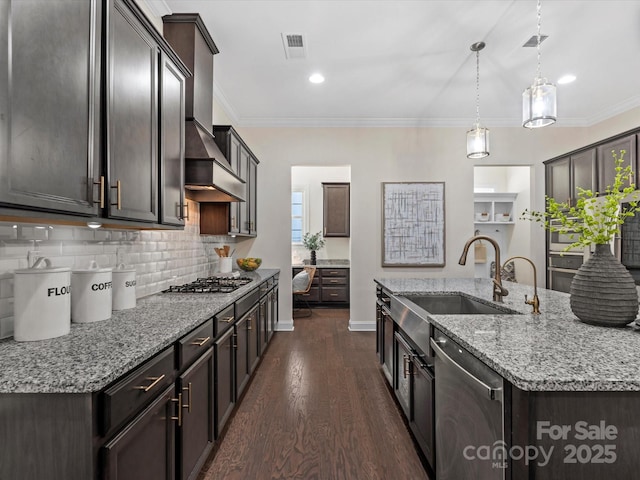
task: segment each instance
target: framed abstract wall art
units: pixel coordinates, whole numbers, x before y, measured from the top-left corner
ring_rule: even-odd
[[[441,267],[445,265],[445,207],[444,182],[382,182],[382,193],[383,229],[382,267]]]

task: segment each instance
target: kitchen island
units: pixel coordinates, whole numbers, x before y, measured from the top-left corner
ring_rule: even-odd
[[[640,440],[640,422],[636,414],[640,406],[640,328],[634,325],[616,329],[587,325],[579,321],[570,311],[568,294],[538,289],[541,315],[534,315],[524,299],[533,295],[533,287],[503,281],[509,292],[502,305],[492,301],[492,279],[375,279],[378,286],[378,310],[400,337],[389,353],[389,342],[377,337],[383,370],[388,369],[390,382],[398,397],[407,369],[406,362],[416,355],[429,365],[434,376],[434,390],[429,398],[433,408],[433,441],[437,455],[434,468],[445,479],[440,467],[451,462],[469,464],[469,478],[504,478],[516,480],[531,478],[634,478],[640,468],[640,458],[636,453],[636,446]],[[475,425],[467,415],[473,408],[460,408],[446,419],[438,413],[445,408],[443,398],[452,401],[465,396],[461,383],[446,398],[438,394],[438,386],[451,385],[436,351],[441,338],[447,338],[454,348],[467,353],[504,380],[499,387],[484,390],[500,400],[502,421],[494,427],[500,435],[489,443],[485,463],[490,462],[484,474],[475,469],[483,460],[463,458],[464,447],[470,445],[460,438],[451,443],[451,435],[438,439],[438,428],[455,430],[455,424]],[[443,315],[430,313],[405,299],[418,294],[440,294],[472,297],[484,303],[507,309],[504,313]],[[402,327],[407,317],[414,314],[428,326],[430,347],[421,351]],[[408,354],[400,348],[403,338],[409,338]],[[518,452],[531,452],[537,458],[530,458]],[[496,456],[496,445],[505,447]],[[471,442],[473,448],[482,446]]]
[[[87,324],[72,324],[69,335],[36,342],[20,342],[10,339],[0,341],[0,442],[0,478],[68,480],[113,479],[154,479],[193,478],[220,436],[271,338],[277,318],[278,269],[261,269],[243,274],[253,280],[230,293],[162,293],[139,299],[134,309],[113,312],[111,319]]]

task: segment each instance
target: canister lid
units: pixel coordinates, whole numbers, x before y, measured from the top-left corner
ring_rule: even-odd
[[[71,273],[78,274],[88,274],[103,273],[112,272],[113,269],[109,267],[100,268],[95,260],[92,260],[90,264],[89,268],[83,269],[73,269]]]
[[[54,273],[61,273],[70,271],[70,267],[51,267],[51,261],[47,258],[43,257],[39,257],[36,261],[32,267],[25,269],[19,269],[14,271],[14,274],[31,274]]]
[[[114,274],[123,273],[129,273],[136,272],[136,269],[133,267],[125,268],[124,264],[119,264],[116,268],[112,269]]]

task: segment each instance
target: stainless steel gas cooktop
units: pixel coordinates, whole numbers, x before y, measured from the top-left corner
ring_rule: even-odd
[[[232,277],[212,276],[214,277],[199,278],[192,282],[182,285],[176,286],[172,286],[168,289],[163,291],[163,293],[229,293],[249,283],[253,280],[247,277]]]

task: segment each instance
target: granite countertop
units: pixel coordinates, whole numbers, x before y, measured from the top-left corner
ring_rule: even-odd
[[[279,273],[278,269],[261,269],[253,272],[242,272],[243,276],[251,277],[255,280],[228,294],[190,294],[162,293],[139,299],[135,308],[121,311],[114,311],[110,320],[85,324],[71,323],[71,332],[67,335],[47,340],[28,342],[18,342],[12,339],[0,340],[0,393],[79,393],[96,392],[171,344],[269,278]]]
[[[350,268],[350,261],[345,259],[318,259],[315,266],[318,268]],[[308,263],[308,260],[305,260],[303,264],[293,264],[292,267],[295,268],[301,268],[305,266],[310,266],[310,263]]]
[[[430,322],[517,387],[529,391],[640,391],[640,328],[633,324],[623,328],[615,328],[592,326],[580,322],[570,310],[569,294],[538,288],[541,315],[531,315],[531,306],[524,304],[524,295],[533,296],[533,287],[509,282],[502,282],[510,293],[504,300],[505,306],[522,314],[486,315],[431,315]],[[374,280],[395,295],[435,292],[462,293],[492,302],[492,279],[382,279]]]

